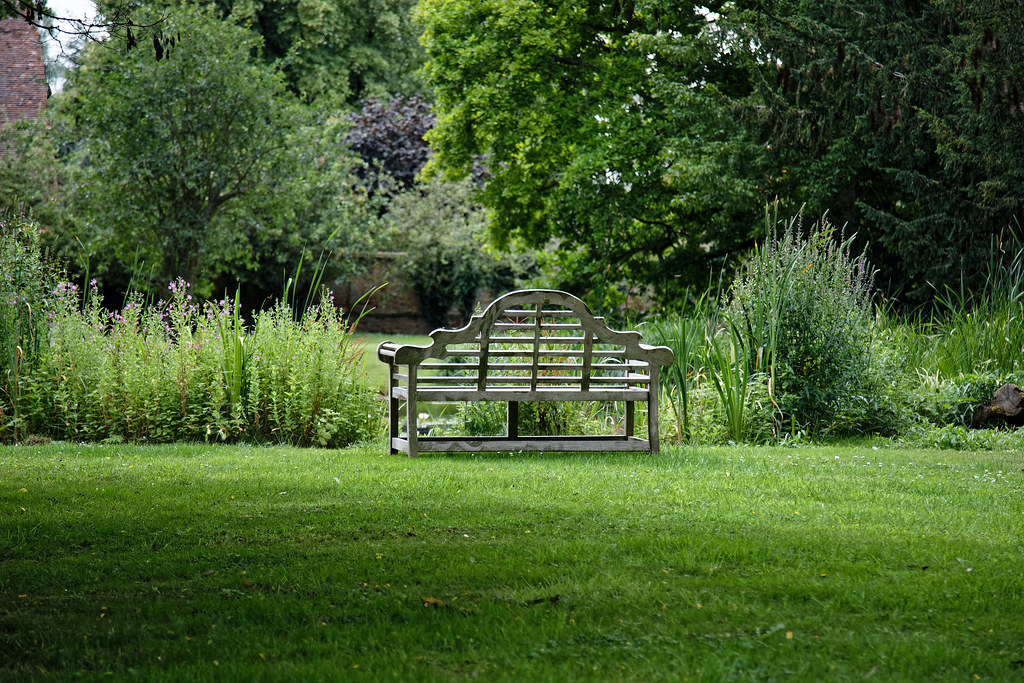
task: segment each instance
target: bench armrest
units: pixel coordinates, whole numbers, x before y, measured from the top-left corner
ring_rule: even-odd
[[[394,362],[395,355],[400,345],[392,341],[388,340],[380,343],[377,348],[377,355],[379,360],[385,363],[393,364]]]

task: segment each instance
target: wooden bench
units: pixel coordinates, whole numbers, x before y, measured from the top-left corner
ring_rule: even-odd
[[[378,345],[378,358],[388,366],[389,432],[391,453],[404,452],[415,458],[420,452],[545,450],[552,451],[658,451],[659,367],[673,362],[672,349],[642,344],[639,332],[613,331],[578,298],[558,290],[520,290],[498,298],[460,330],[438,329],[431,333],[432,342],[427,346],[399,345],[388,340]],[[519,402],[595,401],[625,403],[623,434],[591,435],[519,436]],[[417,423],[419,403],[442,403],[496,400],[507,404],[507,433],[503,436],[475,437],[420,436]],[[647,403],[647,439],[634,435],[635,403]],[[399,412],[404,402],[406,419],[403,431]]]

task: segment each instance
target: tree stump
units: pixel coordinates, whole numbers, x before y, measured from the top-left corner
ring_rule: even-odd
[[[973,426],[984,426],[999,421],[1018,427],[1024,426],[1024,393],[1016,384],[1008,383],[997,389],[990,403],[980,405],[975,408],[973,419]]]

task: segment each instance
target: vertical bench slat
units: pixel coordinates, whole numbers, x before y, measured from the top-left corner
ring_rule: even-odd
[[[590,384],[592,369],[593,341],[593,336],[590,330],[585,330],[584,334],[583,363],[583,367],[581,381],[581,389],[587,392],[590,388]]]
[[[394,436],[399,433],[399,421],[400,403],[399,399],[396,395],[398,370],[398,366],[392,365],[388,365],[388,403],[389,437],[390,451],[393,455],[398,452],[392,440]]]
[[[543,298],[536,306],[536,314],[534,323],[533,338],[533,352],[531,374],[531,390],[536,390],[538,383],[540,346],[542,331],[542,323],[544,310],[547,300]]]
[[[648,439],[651,451],[657,453],[660,447],[659,434],[659,394],[660,390],[659,377],[659,367],[652,363],[649,368],[650,378],[648,408]]]
[[[409,367],[408,378],[408,394],[406,411],[407,415],[407,420],[409,457],[418,457],[418,419],[416,390],[417,384],[417,367],[413,365]]]
[[[480,352],[478,361],[478,391],[484,391],[487,387],[489,348],[490,343],[489,336],[490,330],[488,326],[485,331],[481,331],[480,336]]]
[[[519,401],[509,401],[507,404],[507,436],[511,439],[517,439],[519,436]]]

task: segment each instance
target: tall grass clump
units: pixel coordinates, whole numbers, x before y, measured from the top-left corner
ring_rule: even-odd
[[[901,418],[894,392],[896,368],[875,340],[872,303],[873,271],[863,254],[853,255],[852,242],[824,218],[804,233],[799,216],[783,224],[766,212],[767,233],[764,245],[757,248],[734,282],[725,315],[745,339],[749,372],[764,373],[774,407],[777,433],[800,431],[809,435],[849,434],[895,430]]]
[[[352,325],[326,292],[297,319],[286,302],[245,322],[236,300],[194,301],[189,284],[180,278],[169,285],[167,300],[147,301],[139,293],[129,295],[120,311],[106,311],[94,282],[83,304],[76,286],[66,283],[55,285],[47,320],[46,346],[40,349],[41,362],[21,379],[19,401],[22,430],[52,438],[96,441],[165,442],[211,440],[342,446],[379,434],[382,416],[377,394],[364,379],[362,363],[352,348]]]
[[[917,386],[913,389],[911,402],[916,413],[928,423],[941,427],[960,429],[972,426],[975,407],[990,400],[998,387],[1009,382],[1024,384],[1024,242],[1018,233],[1008,231],[994,245],[983,287],[975,291],[949,287],[936,293],[934,310],[903,319],[890,310],[879,311],[879,325],[888,342],[900,352],[908,366],[917,369]]]
[[[674,436],[676,442],[690,441],[695,435],[693,414],[697,398],[696,393],[706,376],[705,365],[709,335],[708,331],[717,325],[717,301],[708,290],[695,299],[689,309],[647,323],[646,333],[654,343],[670,347],[674,354],[674,362],[665,368],[661,376],[662,390],[671,409],[676,432]]]
[[[56,280],[56,273],[43,259],[40,250],[37,226],[22,216],[3,210],[0,214],[0,441],[20,438],[24,433],[24,417],[22,407],[25,378],[40,361],[41,352],[47,345],[47,320],[51,307],[51,286]]]
[[[955,289],[948,287],[937,295],[938,312],[926,331],[931,333],[936,341],[932,358],[926,362],[942,377],[953,379],[975,373],[988,373],[1005,376],[1024,371],[1024,242],[1019,235],[1013,233],[995,245],[984,286],[978,292],[971,292],[962,287]]]
[[[768,377],[749,362],[750,348],[747,337],[724,313],[719,297],[710,290],[691,301],[689,309],[648,323],[646,332],[655,343],[668,346],[674,350],[674,361],[662,374],[662,390],[671,416],[662,423],[674,427],[675,433],[667,436],[676,442],[761,442],[769,439],[772,433],[772,403],[768,393]]]

